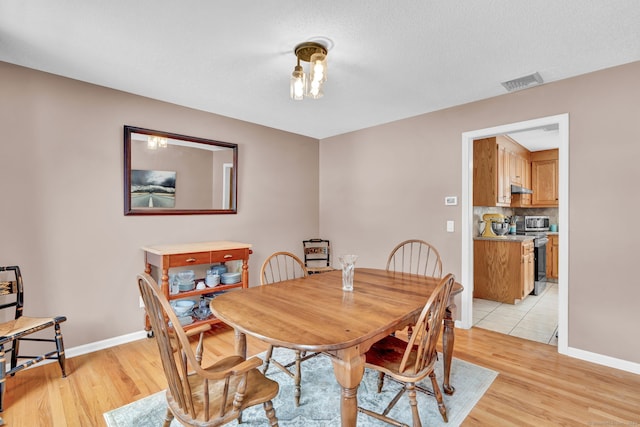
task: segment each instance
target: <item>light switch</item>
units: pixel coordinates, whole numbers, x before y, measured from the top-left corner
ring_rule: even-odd
[[[455,230],[454,221],[450,220],[448,220],[446,224],[447,232],[454,232]]]

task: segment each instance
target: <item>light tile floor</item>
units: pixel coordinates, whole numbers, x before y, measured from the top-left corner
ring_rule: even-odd
[[[548,282],[545,290],[539,296],[530,295],[522,302],[514,305],[474,298],[473,303],[473,325],[482,328],[547,344],[557,345],[558,311],[558,290],[557,283]]]

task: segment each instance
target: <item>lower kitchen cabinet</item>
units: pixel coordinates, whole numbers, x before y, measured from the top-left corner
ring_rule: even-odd
[[[549,240],[546,246],[546,278],[556,279],[558,278],[559,242],[559,236],[557,235],[550,234],[547,236]]]
[[[487,239],[474,240],[474,298],[478,298],[513,304],[521,301],[528,296],[534,287],[534,251],[533,240],[521,241],[517,240]]]

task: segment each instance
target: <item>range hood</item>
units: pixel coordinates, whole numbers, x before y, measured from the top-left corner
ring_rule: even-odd
[[[511,194],[533,194],[533,191],[530,189],[515,185],[511,185]]]

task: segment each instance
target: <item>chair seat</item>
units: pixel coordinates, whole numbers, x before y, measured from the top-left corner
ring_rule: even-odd
[[[412,351],[408,357],[406,370],[400,376],[400,366],[405,353],[407,350],[407,342],[400,339],[394,336],[387,336],[373,345],[366,354],[366,367],[381,371],[395,378],[401,379],[403,381],[419,380],[427,376],[423,370],[418,376],[413,368],[415,364],[416,351]]]
[[[12,340],[52,326],[60,322],[66,321],[66,317],[62,316],[51,318],[36,318],[23,316],[17,319],[8,321],[0,324],[0,342],[4,342]]]
[[[238,417],[238,413],[248,407],[268,401],[278,393],[278,383],[265,377],[258,369],[253,369],[247,372],[247,382],[248,386],[244,395],[244,399],[238,411],[233,410],[234,398],[226,399],[225,406],[222,412],[226,415],[217,419],[212,423],[202,422],[202,426],[222,425]],[[196,421],[208,419],[204,414],[204,388],[205,384],[202,378],[195,375],[189,375],[188,380],[191,387]],[[209,414],[220,414],[223,401],[225,381],[210,381],[208,382],[209,390]],[[238,365],[245,360],[239,356],[229,356],[204,369],[209,372],[224,371]],[[167,402],[176,418],[192,424],[194,420],[189,414],[185,414],[175,400],[168,389],[166,394]],[[239,376],[230,377],[229,386],[229,396],[233,396],[240,380]]]

